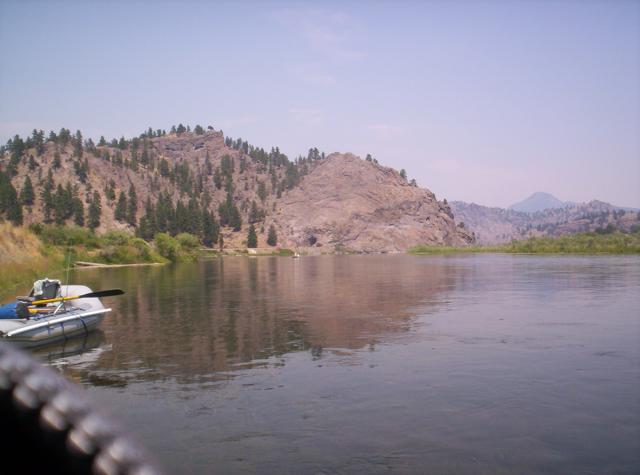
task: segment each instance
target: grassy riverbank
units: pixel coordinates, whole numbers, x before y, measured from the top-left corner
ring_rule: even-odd
[[[556,237],[539,237],[521,241],[513,241],[508,244],[493,246],[470,246],[462,248],[429,246],[425,245],[417,246],[409,250],[409,253],[418,255],[431,254],[474,253],[519,253],[542,254],[635,254],[640,253],[640,232],[624,233],[617,232],[608,234],[586,233]]]
[[[32,226],[29,230],[40,240],[45,249],[52,249],[65,256],[72,264],[76,261],[87,261],[105,264],[120,264],[168,262],[153,246],[141,239],[124,232],[112,231],[101,235],[95,234],[84,228],[71,226]]]
[[[286,249],[262,249],[258,250],[238,249],[226,249],[222,252],[214,249],[203,249],[197,237],[186,233],[179,234],[174,237],[164,233],[157,234],[151,243],[125,232],[113,231],[102,234],[95,234],[85,228],[70,226],[38,225],[27,227],[17,227],[9,223],[0,223],[0,300],[24,291],[36,279],[46,276],[52,278],[63,278],[66,266],[74,266],[76,262],[116,265],[147,264],[175,262],[190,262],[202,257],[236,256],[293,255],[293,251]]]
[[[105,264],[164,263],[169,261],[169,257],[164,257],[157,246],[123,232],[111,232],[101,235],[94,234],[86,229],[77,227],[46,226],[20,227],[5,222],[0,224],[0,299],[22,292],[36,279],[46,276],[52,278],[63,278],[66,266],[73,266],[76,261],[87,261]],[[171,238],[162,242],[173,244],[171,256],[178,260],[191,257],[190,250],[183,248],[181,240]]]
[[[22,290],[22,286],[26,283],[43,276],[55,277],[61,275],[64,268],[64,255],[56,249],[46,246],[31,232],[27,228],[17,227],[5,222],[0,224],[0,267],[1,271],[0,282],[0,300],[12,293]]]

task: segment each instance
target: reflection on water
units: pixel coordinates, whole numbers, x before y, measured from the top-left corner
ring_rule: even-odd
[[[115,310],[102,323],[103,332],[84,341],[39,351],[39,356],[85,386],[92,395],[123,420],[166,465],[168,472],[282,473],[636,473],[640,464],[640,300],[640,260],[636,257],[547,257],[505,256],[418,257],[400,256],[325,256],[305,258],[228,258],[176,266],[77,271],[71,279],[95,289],[123,288],[128,294],[104,301]]]
[[[106,340],[104,334],[100,329],[83,335],[79,335],[62,342],[33,349],[31,352],[42,361],[52,364],[65,364],[66,361],[95,349],[104,344]]]
[[[316,359],[328,350],[334,351],[374,347],[382,340],[388,341],[408,335],[415,324],[413,307],[422,306],[422,311],[441,302],[449,288],[454,288],[465,270],[437,263],[427,267],[410,259],[401,267],[388,265],[388,258],[377,257],[285,259],[281,258],[219,259],[193,265],[120,269],[115,269],[106,276],[86,271],[74,274],[73,279],[82,279],[94,288],[120,287],[126,290],[125,296],[104,301],[115,310],[102,325],[115,349],[101,358],[100,367],[112,369],[130,368],[132,360],[153,371],[138,374],[141,379],[170,375],[186,380],[191,376],[200,378],[218,371],[263,364],[268,358],[295,351],[310,350]]]

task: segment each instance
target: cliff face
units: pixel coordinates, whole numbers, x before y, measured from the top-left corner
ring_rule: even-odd
[[[362,160],[354,155],[336,153],[329,156],[318,164],[301,182],[298,186],[290,191],[279,201],[272,219],[291,247],[311,246],[358,252],[389,252],[402,251],[419,244],[460,246],[472,242],[471,234],[456,226],[450,207],[436,199],[433,193],[428,190],[412,186],[395,170]]]

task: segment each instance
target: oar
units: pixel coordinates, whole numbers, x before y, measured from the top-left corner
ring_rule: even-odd
[[[122,289],[111,289],[110,290],[106,290],[91,292],[86,294],[75,296],[60,297],[56,298],[40,300],[29,302],[29,305],[39,305],[56,302],[66,301],[75,299],[86,298],[96,298],[112,296],[121,295],[125,293]]]

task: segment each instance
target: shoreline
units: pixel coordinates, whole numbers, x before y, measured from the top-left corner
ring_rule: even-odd
[[[74,264],[74,269],[80,269],[103,268],[131,267],[148,266],[161,266],[167,264],[162,262],[147,262],[135,263],[113,264],[108,264],[95,262],[83,261],[76,261]]]

